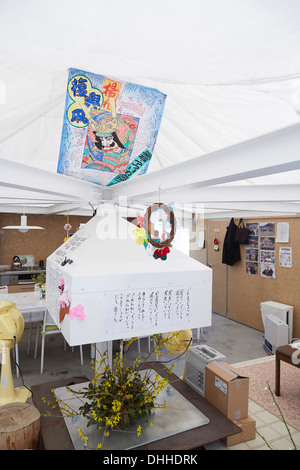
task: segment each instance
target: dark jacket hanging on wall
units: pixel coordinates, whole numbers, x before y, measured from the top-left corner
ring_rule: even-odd
[[[241,260],[240,252],[240,248],[239,244],[234,241],[235,236],[235,232],[237,228],[233,218],[232,218],[227,229],[224,240],[223,246],[222,259],[222,263],[232,266],[236,262]]]

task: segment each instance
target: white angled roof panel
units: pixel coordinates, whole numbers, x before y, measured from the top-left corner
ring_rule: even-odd
[[[171,326],[172,331],[211,325],[211,302],[212,280],[211,269],[173,248],[165,261],[149,256],[143,246],[136,244],[131,231],[137,227],[114,214],[104,213],[94,217],[51,255],[47,258],[47,282],[46,297],[47,307],[51,315],[61,329],[70,345],[80,344],[77,342],[90,343],[136,336],[142,336],[169,331]],[[60,293],[58,286],[61,278],[64,279],[65,287],[72,308],[82,304],[86,318],[82,320],[78,318],[72,320],[68,315],[60,323],[59,316],[59,299]],[[139,296],[145,296],[143,316],[139,308]],[[128,298],[132,304],[130,308],[130,322],[126,317],[129,313],[125,304]],[[123,295],[123,303],[121,307],[115,301]],[[170,296],[168,302],[164,301],[164,295]],[[162,308],[155,307],[154,298]],[[119,306],[121,312],[115,312]],[[164,311],[169,306],[172,310]]]

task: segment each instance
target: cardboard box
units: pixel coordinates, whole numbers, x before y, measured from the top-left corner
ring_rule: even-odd
[[[255,439],[256,435],[256,421],[252,418],[249,416],[246,418],[244,418],[235,422],[235,424],[241,428],[242,432],[239,433],[231,436],[226,437],[228,438],[223,439],[224,444],[228,447],[241,443],[251,440]]]
[[[213,405],[234,422],[248,417],[249,384],[249,377],[242,376],[230,365],[225,362],[214,361],[206,365],[205,372],[205,398]]]

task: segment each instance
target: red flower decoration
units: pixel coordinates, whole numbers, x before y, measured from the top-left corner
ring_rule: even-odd
[[[137,225],[138,227],[142,227],[143,225],[143,218],[142,216],[138,216],[137,219]]]
[[[159,258],[163,260],[165,260],[167,257],[167,255],[170,251],[169,247],[167,246],[161,249],[157,249],[155,250],[153,255],[155,259]]]

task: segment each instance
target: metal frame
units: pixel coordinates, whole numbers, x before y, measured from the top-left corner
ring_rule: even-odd
[[[255,178],[300,170],[300,123],[279,130],[205,155],[158,171],[146,174],[108,188],[67,176],[50,172],[0,158],[0,212],[26,213],[57,214],[69,212],[74,214],[91,215],[91,206],[97,207],[108,200],[120,208],[132,208],[135,214],[139,203],[141,208],[157,201],[158,195],[166,202],[174,201],[185,208],[187,213],[195,212],[194,208],[189,209],[185,204],[200,204],[205,217],[229,217],[235,214],[256,215],[294,215],[300,213],[300,184],[255,184]]]

